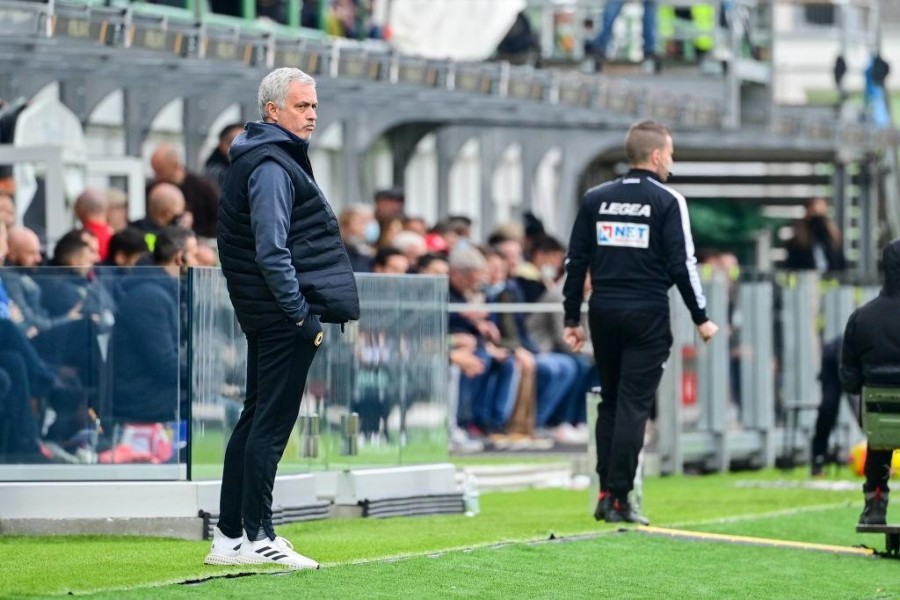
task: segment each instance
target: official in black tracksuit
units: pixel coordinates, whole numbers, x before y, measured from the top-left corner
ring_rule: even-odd
[[[853,312],[848,320],[844,333],[839,374],[844,391],[853,394],[861,393],[863,386],[900,386],[900,293],[900,238],[889,243],[883,251],[882,266],[884,273],[884,285],[879,296]],[[859,519],[859,525],[885,525],[889,493],[889,480],[893,450],[875,450],[867,448],[865,467],[866,480],[863,486],[865,508]]]
[[[272,520],[272,492],[276,469],[297,418],[309,368],[324,335],[320,322],[342,323],[359,318],[359,303],[355,281],[334,213],[314,179],[306,150],[316,123],[317,98],[314,79],[296,68],[279,68],[265,77],[260,86],[258,97],[263,122],[249,123],[230,148],[231,163],[221,201],[219,215],[218,247],[231,301],[248,344],[246,399],[241,416],[231,436],[225,456],[218,525],[207,564],[237,564],[274,562],[294,568],[317,568],[316,562],[296,553],[287,541],[275,535]]]
[[[596,431],[600,493],[595,517],[610,522],[647,522],[627,501],[632,488],[646,425],[672,342],[669,314],[668,289],[676,284],[702,339],[706,342],[718,329],[707,317],[694,252],[685,198],[664,184],[672,164],[673,144],[669,130],[654,121],[642,121],[630,127],[624,148],[632,169],[625,176],[587,191],[573,225],[566,264],[567,277],[564,288],[565,338],[577,352],[584,342],[584,332],[579,323],[585,276],[590,272],[592,291],[589,303],[589,323],[602,389]]]

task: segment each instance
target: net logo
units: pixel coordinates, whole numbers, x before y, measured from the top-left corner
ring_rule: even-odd
[[[648,248],[649,244],[649,225],[632,223],[618,222],[605,222],[601,221],[596,223],[597,237],[597,244],[601,246],[610,246],[636,248]]]

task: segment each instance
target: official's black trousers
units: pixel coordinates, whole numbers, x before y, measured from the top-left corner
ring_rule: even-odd
[[[654,404],[657,390],[672,342],[669,318],[667,313],[644,310],[617,309],[592,310],[588,313],[596,364],[600,378],[602,401],[599,405],[598,418],[595,428],[597,447],[597,467],[601,491],[609,491],[618,499],[625,500],[632,489],[639,454],[643,444],[645,425]]]
[[[301,399],[308,373],[317,349],[295,324],[286,319],[247,336],[248,347],[246,400],[241,415],[229,441],[225,454],[218,526],[227,537],[240,537],[242,524],[250,540],[256,540],[261,528],[271,539],[275,537],[272,521],[272,492],[277,466],[298,416]]]

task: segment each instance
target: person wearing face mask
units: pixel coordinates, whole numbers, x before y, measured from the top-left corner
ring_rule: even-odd
[[[846,267],[842,246],[840,231],[827,215],[828,205],[824,197],[816,197],[806,203],[806,212],[803,218],[793,224],[793,236],[786,245],[787,256],[783,266],[787,269],[796,270],[815,270],[821,273],[841,271]]]
[[[585,333],[580,321],[586,275],[590,272],[593,291],[589,300],[589,326],[602,389],[596,426],[597,462],[600,488],[595,518],[609,522],[650,523],[628,503],[646,426],[673,339],[669,319],[668,289],[675,283],[702,339],[707,342],[719,329],[706,315],[706,300],[701,289],[685,197],[665,184],[673,164],[673,140],[668,128],[650,119],[633,124],[625,137],[625,152],[631,168],[624,176],[588,190],[573,225],[566,262],[567,279],[564,285],[564,338],[576,353],[584,345]]]
[[[341,212],[338,218],[340,232],[353,272],[368,273],[373,271],[374,245],[377,241],[380,233],[378,224],[373,215],[372,209],[364,204],[355,204],[348,207]]]

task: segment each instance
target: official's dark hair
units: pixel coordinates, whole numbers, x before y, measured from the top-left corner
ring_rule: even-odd
[[[74,229],[65,234],[58,240],[54,250],[53,258],[51,262],[52,266],[65,266],[68,258],[89,247],[89,244],[83,238],[84,230]]]
[[[654,150],[665,148],[667,138],[672,136],[670,130],[662,124],[652,120],[643,120],[632,125],[627,132],[625,143],[625,152],[629,163],[633,165],[645,162]]]
[[[146,242],[144,232],[134,227],[129,227],[116,233],[111,237],[109,242],[108,253],[111,258],[115,257],[117,253],[121,253],[129,257],[148,252],[148,248]]]
[[[174,226],[167,226],[158,234],[153,251],[153,263],[159,265],[170,263],[179,253],[186,251],[186,244],[188,239],[194,237],[194,233],[191,231],[182,227]]]

